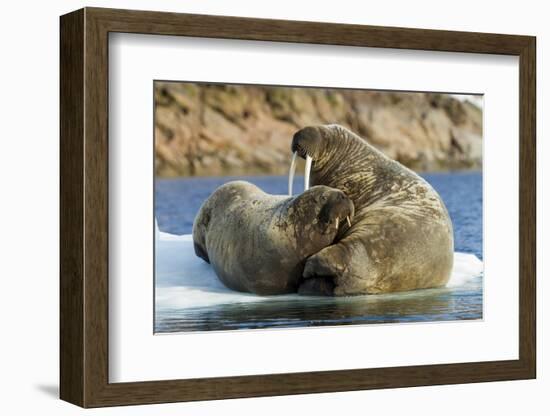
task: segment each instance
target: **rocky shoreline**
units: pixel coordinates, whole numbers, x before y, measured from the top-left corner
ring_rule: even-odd
[[[155,82],[155,172],[158,177],[281,174],[287,173],[290,159],[290,144],[293,134],[306,125],[337,123],[350,128],[389,156],[418,171],[428,171],[482,168],[482,110],[476,105],[445,94],[419,93],[402,93],[354,90],[199,84],[187,83]]]

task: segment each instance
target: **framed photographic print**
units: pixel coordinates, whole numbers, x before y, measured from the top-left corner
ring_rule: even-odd
[[[535,37],[90,8],[61,16],[61,399],[89,407],[523,379],[536,376],[535,291]]]

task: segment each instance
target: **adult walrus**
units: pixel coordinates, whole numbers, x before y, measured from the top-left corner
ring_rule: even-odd
[[[306,282],[304,287],[298,288],[303,281],[302,274],[306,258],[331,244],[340,230],[344,231],[351,223],[354,213],[353,203],[342,191],[323,186],[313,187],[302,194],[294,197],[267,194],[251,183],[240,181],[233,181],[220,186],[202,205],[193,225],[193,235],[195,254],[211,264],[219,279],[230,289],[262,295],[275,295],[299,291],[304,294],[327,294],[332,292],[333,286],[324,287],[324,282]]]
[[[311,184],[324,185],[339,189],[352,199],[355,207],[355,216],[351,227],[347,228],[335,244],[323,249],[308,259],[304,271],[304,278],[334,279],[334,295],[374,294],[444,286],[449,280],[453,262],[453,235],[452,224],[445,206],[437,192],[424,180],[412,171],[381,153],[364,140],[344,127],[336,125],[306,127],[298,131],[293,137],[291,149],[294,153],[292,167],[297,154],[306,160],[306,189],[309,175],[307,166],[311,166]],[[293,177],[293,168],[289,177]]]

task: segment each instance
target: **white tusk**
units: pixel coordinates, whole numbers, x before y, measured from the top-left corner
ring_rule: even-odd
[[[310,174],[312,162],[312,160],[311,156],[307,155],[306,156],[305,174],[304,181],[304,190],[308,190],[309,188],[310,178]]]
[[[297,153],[296,150],[293,154],[291,161],[290,170],[289,169],[288,188],[289,196],[292,196],[293,192],[293,184],[296,166]]]
[[[346,216],[346,219],[349,227],[351,228],[351,224],[350,217],[348,216]]]
[[[339,227],[339,219],[337,216],[336,221],[336,229],[340,228]]]

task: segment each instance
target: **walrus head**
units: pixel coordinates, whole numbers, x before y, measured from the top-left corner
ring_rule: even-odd
[[[323,144],[323,132],[324,126],[309,126],[300,130],[294,134],[291,147],[292,152],[305,159],[309,156],[314,160],[318,159],[321,155]]]
[[[295,172],[297,156],[306,160],[304,179],[304,189],[309,190],[310,176],[312,165],[319,166],[325,163],[329,159],[335,157],[331,153],[330,149],[334,152],[344,143],[340,142],[337,147],[332,144],[336,139],[346,137],[352,133],[340,125],[322,125],[318,126],[309,126],[302,129],[294,134],[291,146],[292,155],[293,153],[289,175],[289,194],[292,195],[292,185]]]
[[[299,222],[305,224],[317,223],[324,235],[332,232],[337,233],[346,225],[350,228],[355,211],[353,202],[345,193],[337,189],[322,185],[318,185],[313,187],[296,197],[296,212],[298,216],[311,217],[311,219]],[[291,221],[297,222],[295,219]]]

